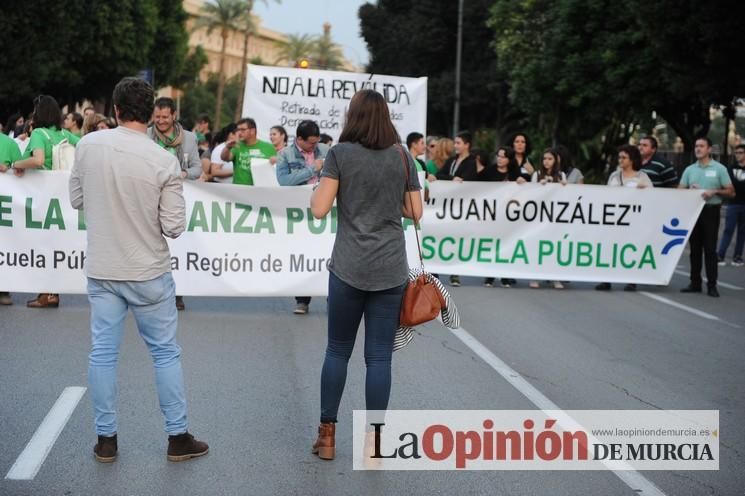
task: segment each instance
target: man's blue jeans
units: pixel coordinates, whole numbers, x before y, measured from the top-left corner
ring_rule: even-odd
[[[718,255],[719,259],[724,259],[728,248],[735,231],[737,231],[736,240],[732,259],[742,258],[743,253],[743,249],[745,245],[745,204],[730,204],[726,206],[725,221],[725,226],[719,246]]]
[[[348,285],[332,273],[329,273],[328,324],[328,343],[321,376],[321,422],[336,422],[338,410],[346,380],[348,362],[353,350],[360,322],[364,314],[365,330],[365,340],[364,353],[367,370],[365,390],[366,406],[367,410],[383,410],[387,409],[391,386],[391,362],[395,333],[399,324],[399,316],[405,284],[397,287],[381,291],[363,291]]]
[[[181,349],[176,342],[177,312],[174,301],[175,295],[175,285],[170,272],[143,282],[101,280],[89,278],[87,287],[91,311],[91,326],[92,348],[89,358],[89,383],[95,416],[96,434],[107,436],[115,435],[118,427],[116,410],[117,390],[117,368],[119,351],[127,310],[131,308],[140,334],[147,346],[154,362],[156,383],[161,410],[165,418],[165,431],[170,435],[182,434],[187,431],[186,404],[181,363]]]

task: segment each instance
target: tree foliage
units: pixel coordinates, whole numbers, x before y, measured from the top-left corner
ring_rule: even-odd
[[[729,105],[743,90],[744,67],[734,63],[739,46],[736,40],[739,28],[736,19],[724,4],[715,2],[703,7],[694,1],[660,0],[651,3],[640,0],[496,0],[491,10],[490,25],[494,31],[494,42],[499,68],[510,84],[510,101],[525,113],[527,126],[548,142],[565,142],[584,155],[584,159],[599,166],[603,165],[619,143],[627,141],[632,133],[651,132],[653,110],[670,125],[690,150],[696,135],[708,132],[710,124],[709,109],[711,105]]]
[[[367,44],[370,55],[368,71],[414,77],[428,76],[428,133],[433,134],[451,134],[454,100],[458,2],[443,0],[379,0],[376,4],[368,3],[359,8],[361,33]],[[512,131],[517,117],[507,104],[508,87],[498,71],[496,53],[489,47],[495,35],[487,25],[485,15],[493,2],[489,0],[470,0],[465,2],[463,24],[463,51],[461,93],[461,128],[474,130],[481,127],[497,128],[499,135]]]
[[[18,109],[28,112],[31,106],[31,99],[40,93],[52,94],[63,103],[74,103],[86,99],[108,99],[114,86],[122,77],[135,75],[142,69],[153,68],[158,86],[170,84],[181,73],[188,41],[184,26],[185,13],[179,0],[122,0],[114,3],[101,0],[70,0],[63,2],[48,0],[36,0],[32,6],[19,0],[7,0],[0,3],[0,28],[6,41],[0,63],[0,114]]]

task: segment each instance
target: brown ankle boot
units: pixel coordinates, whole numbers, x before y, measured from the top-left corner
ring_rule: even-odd
[[[172,435],[168,437],[167,460],[174,462],[178,462],[187,460],[205,455],[209,452],[209,446],[205,443],[197,440],[188,432],[178,435]]]
[[[320,423],[318,430],[318,437],[315,443],[314,442],[312,453],[318,455],[320,459],[331,460],[335,459],[335,423]]]
[[[57,308],[59,305],[59,295],[46,293],[42,293],[37,296],[37,298],[27,302],[27,307],[32,308]]]

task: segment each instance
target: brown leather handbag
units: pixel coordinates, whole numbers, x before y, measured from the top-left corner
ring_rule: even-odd
[[[432,281],[434,276],[424,271],[423,257],[418,233],[419,225],[417,221],[414,225],[421,269],[417,277],[409,281],[404,291],[400,314],[400,326],[413,327],[436,319],[445,305],[445,299]],[[406,173],[406,182],[404,204],[409,197],[408,185],[410,180],[408,163],[402,148],[399,148]]]

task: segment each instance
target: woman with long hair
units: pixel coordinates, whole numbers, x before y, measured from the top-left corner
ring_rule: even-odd
[[[427,161],[425,166],[429,174],[432,181],[436,180],[436,175],[454,153],[454,143],[452,139],[446,138],[439,138],[439,139],[429,144],[430,159]]]
[[[269,159],[271,164],[275,165],[277,161],[279,152],[287,146],[288,140],[288,135],[286,130],[283,126],[279,125],[275,125],[270,128],[270,142],[274,147],[277,154]]]
[[[335,427],[340,402],[345,385],[348,361],[351,356],[360,322],[364,317],[365,327],[364,357],[367,369],[365,388],[366,410],[387,410],[391,386],[391,364],[394,336],[398,326],[403,293],[408,279],[408,266],[401,216],[419,221],[423,210],[417,173],[413,158],[399,145],[400,139],[391,120],[388,107],[382,95],[372,90],[363,90],[356,93],[350,101],[344,126],[337,145],[330,149],[324,163],[320,181],[311,198],[311,209],[315,218],[325,218],[336,199],[338,216],[338,229],[329,265],[328,318],[328,341],[321,377],[321,412],[317,438],[312,451],[323,459],[333,459],[335,455]]]
[[[528,181],[535,171],[535,168],[530,161],[529,156],[531,149],[530,143],[526,134],[521,132],[515,134],[509,142],[515,153],[515,157],[519,167],[522,176]]]
[[[75,146],[81,138],[62,128],[62,115],[59,105],[53,97],[46,95],[41,95],[34,100],[34,109],[32,117],[33,123],[33,129],[28,144],[21,160],[13,164],[15,176],[22,177],[27,169],[51,170],[53,163],[52,151],[54,146],[65,140]],[[59,295],[50,293],[40,293],[36,299],[27,302],[28,308],[45,308],[50,307],[55,308],[59,306]]]
[[[508,146],[500,146],[497,151],[494,164],[490,163],[488,156],[485,151],[473,151],[477,161],[477,172],[479,181],[492,181],[496,182],[509,181],[516,181],[520,176],[520,169],[515,158],[514,150]],[[509,288],[517,284],[516,280],[512,278],[501,278],[500,282],[503,288]],[[484,287],[494,287],[495,278],[489,277],[484,279]]]
[[[549,183],[558,183],[566,186],[566,174],[560,170],[560,161],[558,152],[553,149],[549,148],[544,150],[540,169],[535,171],[532,176],[531,182],[538,183],[545,185]],[[563,283],[557,280],[552,282],[555,289],[564,289]],[[529,283],[530,287],[536,289],[540,287],[539,281],[534,280]]]
[[[653,187],[653,183],[646,173],[640,170],[642,163],[641,153],[637,147],[626,144],[618,147],[618,167],[610,176],[607,183],[608,186],[619,187],[642,188],[649,188]],[[601,291],[606,291],[612,288],[611,283],[604,282],[596,285],[595,289]],[[636,291],[637,287],[635,283],[629,283],[624,286],[624,291]]]

